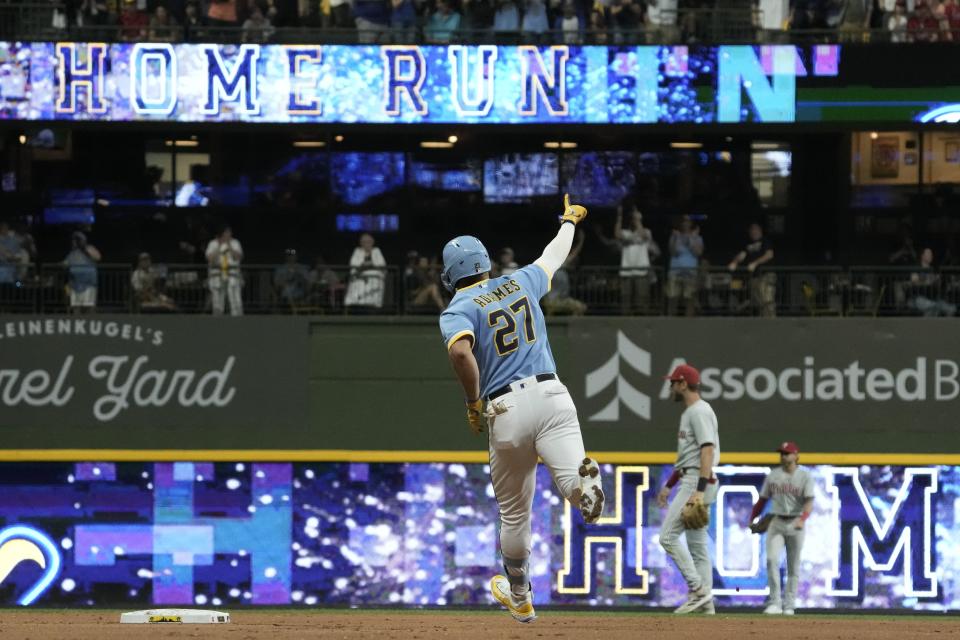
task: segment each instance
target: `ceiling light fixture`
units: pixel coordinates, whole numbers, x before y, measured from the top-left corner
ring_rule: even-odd
[[[322,141],[312,140],[298,140],[293,142],[293,146],[299,148],[321,148],[326,146],[326,142]]]
[[[702,143],[694,142],[671,142],[670,144],[671,148],[680,149],[699,149],[703,147]]]
[[[446,149],[453,148],[454,144],[452,142],[442,141],[420,141],[420,148],[431,149]]]

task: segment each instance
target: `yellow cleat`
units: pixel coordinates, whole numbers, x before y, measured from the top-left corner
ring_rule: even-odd
[[[491,592],[495,600],[506,608],[514,619],[522,623],[530,623],[536,620],[536,616],[532,601],[532,592],[528,590],[524,596],[520,597],[513,595],[509,581],[505,576],[499,575],[493,577],[490,583]]]

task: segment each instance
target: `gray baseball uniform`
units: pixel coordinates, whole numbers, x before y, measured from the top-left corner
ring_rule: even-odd
[[[768,604],[781,604],[781,579],[780,574],[781,554],[786,546],[787,568],[787,581],[782,604],[783,610],[794,610],[795,606],[799,577],[800,557],[806,530],[794,526],[795,521],[802,514],[804,502],[814,496],[814,488],[812,476],[807,470],[797,467],[792,473],[788,473],[780,467],[776,467],[768,474],[761,488],[760,497],[769,499],[772,504],[770,512],[776,516],[771,523],[767,533],[766,544],[769,593]]]
[[[660,544],[676,564],[692,592],[703,586],[709,591],[712,587],[712,565],[708,549],[708,537],[706,528],[686,531],[679,517],[683,507],[696,491],[699,477],[701,446],[708,444],[714,445],[713,467],[718,464],[720,453],[719,431],[717,418],[710,404],[702,399],[686,408],[681,416],[678,438],[678,454],[675,469],[682,472],[679,489],[668,507],[661,530]],[[708,505],[715,502],[718,488],[717,480],[713,478],[704,493],[703,502]],[[685,532],[686,538],[686,548],[679,541],[679,536]]]

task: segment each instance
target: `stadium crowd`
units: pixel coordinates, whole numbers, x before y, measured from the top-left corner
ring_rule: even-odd
[[[588,234],[580,229],[566,263],[555,275],[551,291],[542,302],[549,315],[617,314],[628,315],[752,315],[769,318],[780,314],[839,315],[871,314],[955,316],[960,295],[960,255],[956,236],[948,235],[918,243],[910,226],[905,224],[882,266],[851,268],[831,264],[830,258],[815,266],[783,265],[760,223],[746,227],[741,245],[708,249],[698,222],[685,215],[676,216],[668,235],[656,234],[645,225],[642,212],[629,201],[619,208],[612,228],[591,227],[592,243],[610,257],[602,264],[583,265],[580,259]],[[37,305],[77,313],[97,311],[184,312],[243,315],[245,300],[256,312],[381,314],[386,313],[437,313],[445,307],[451,295],[439,285],[441,267],[436,246],[426,253],[411,249],[400,255],[381,250],[372,234],[360,233],[352,250],[343,247],[332,264],[317,252],[290,247],[274,259],[247,267],[244,246],[227,225],[209,235],[204,228],[176,242],[176,250],[155,261],[150,252],[140,251],[132,265],[95,247],[90,228],[70,232],[69,244],[54,262],[49,248],[39,248],[27,225],[0,220],[0,313],[38,311]],[[494,275],[507,275],[537,256],[515,254],[513,247],[490,247]]]
[[[603,44],[714,41],[732,36],[775,42],[805,34],[828,40],[910,42],[960,41],[960,0],[759,0],[755,4],[702,0],[72,0],[65,2],[55,0],[51,27],[59,31],[74,29],[103,39],[126,41],[197,41],[222,39],[255,43],[286,41],[277,30],[297,30],[289,37],[303,40],[305,28],[311,30],[310,40],[377,43],[485,41],[580,44]]]

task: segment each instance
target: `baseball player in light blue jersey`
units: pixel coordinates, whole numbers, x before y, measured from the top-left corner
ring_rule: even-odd
[[[544,461],[563,496],[579,509],[586,522],[595,523],[602,513],[604,498],[597,462],[586,457],[576,409],[566,387],[559,381],[539,301],[549,290],[552,276],[569,255],[576,226],[587,214],[585,207],[570,204],[566,195],[560,230],[534,263],[495,280],[488,277],[492,263],[481,241],[468,235],[455,238],[444,247],[442,281],[455,295],[440,318],[440,326],[453,369],[464,390],[468,424],[476,435],[488,430],[491,480],[500,510],[500,544],[505,574],[491,579],[491,594],[520,622],[533,622],[536,618],[530,584],[529,561],[531,550],[531,511],[535,488],[538,456]]]
[[[781,456],[781,465],[771,470],[764,482],[750,517],[751,522],[759,515],[768,501],[772,502],[772,518],[766,531],[766,545],[769,594],[764,613],[794,615],[799,580],[800,558],[804,542],[804,526],[813,509],[814,487],[812,475],[805,469],[798,466],[799,448],[796,443],[787,441],[781,444],[778,450]],[[786,547],[787,575],[786,587],[781,603],[781,578],[780,573],[781,557]]]

